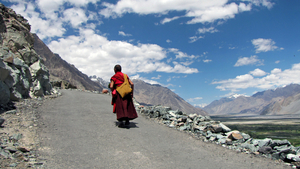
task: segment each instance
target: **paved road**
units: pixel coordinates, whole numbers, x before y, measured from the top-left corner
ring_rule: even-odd
[[[42,140],[40,151],[41,155],[47,160],[45,168],[60,168],[64,169],[73,168],[109,168],[113,169],[117,168],[148,169],[173,169],[177,168],[192,169],[211,169],[244,168],[263,169],[290,168],[284,165],[279,165],[269,159],[253,157],[250,155],[235,152],[214,144],[203,142],[195,139],[187,134],[167,127],[145,118],[141,115],[132,122],[129,129],[121,129],[116,126],[116,116],[112,112],[112,107],[110,104],[111,97],[107,95],[90,93],[77,91],[62,90],[62,96],[52,100],[47,101],[39,110],[41,117],[40,121],[41,127],[40,135]]]

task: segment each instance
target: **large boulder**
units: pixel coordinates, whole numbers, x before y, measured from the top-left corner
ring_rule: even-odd
[[[16,14],[12,9],[6,7],[0,3],[0,90],[1,94],[0,99],[0,104],[7,104],[11,100],[15,101],[32,96],[37,96],[39,97],[44,95],[51,94],[52,90],[51,85],[49,81],[49,72],[43,63],[43,61],[34,49],[34,36],[30,32],[30,26],[27,20],[20,15]]]

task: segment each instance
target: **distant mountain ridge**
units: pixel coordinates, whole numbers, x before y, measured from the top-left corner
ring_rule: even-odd
[[[261,92],[259,92],[250,97],[241,96],[236,98],[237,99],[231,98],[222,98],[219,100],[214,101],[203,109],[209,113],[209,115],[272,115],[295,114],[300,114],[300,104],[295,104],[300,102],[300,84],[290,84],[290,85],[283,87],[278,88],[274,90],[268,90]]]
[[[141,80],[133,79],[135,80],[132,80],[134,84],[134,96],[137,102],[138,102],[143,105],[159,105],[171,107],[174,110],[178,109],[188,114],[194,114],[194,113],[202,115],[207,115],[207,114],[204,110],[195,107],[190,104],[169,89],[160,85],[156,84],[152,85]]]
[[[74,85],[79,89],[91,90],[96,91],[102,91],[103,87],[97,82],[92,81],[88,76],[84,74],[80,71],[73,65],[70,64],[61,58],[58,54],[54,54],[39,38],[36,34],[33,34],[35,39],[34,46],[34,48],[38,55],[40,55],[44,60],[46,66],[49,70],[50,74],[50,81],[60,81],[64,80],[67,81],[73,85]]]

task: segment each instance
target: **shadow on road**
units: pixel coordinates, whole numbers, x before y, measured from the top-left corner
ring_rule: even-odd
[[[140,128],[135,124],[139,124],[138,123],[132,122],[131,121],[129,125],[125,125],[121,127],[118,128],[122,128],[127,129],[134,128]],[[117,121],[115,121],[115,125],[118,126],[119,124],[119,122]]]

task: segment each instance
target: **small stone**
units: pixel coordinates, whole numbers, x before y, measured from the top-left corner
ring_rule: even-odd
[[[23,147],[17,147],[18,150],[22,152],[29,152],[31,151],[27,148]]]
[[[187,116],[189,117],[189,118],[193,120],[193,119],[199,115],[195,114],[191,114]]]
[[[14,164],[10,164],[9,167],[17,167],[18,164],[16,163],[12,163]]]
[[[0,126],[2,126],[2,125],[5,121],[5,119],[1,118],[0,119]]]

